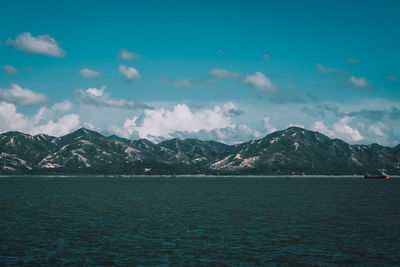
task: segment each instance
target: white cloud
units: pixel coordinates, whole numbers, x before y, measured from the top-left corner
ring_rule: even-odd
[[[353,118],[345,116],[333,125],[333,128],[335,132],[336,136],[345,140],[357,141],[361,141],[364,137],[362,136],[357,128],[352,128],[349,124]]]
[[[384,137],[385,135],[384,131],[388,129],[387,125],[381,122],[378,122],[369,126],[369,132],[370,130],[373,134],[378,136],[379,137]]]
[[[266,92],[270,93],[272,92],[276,92],[280,89],[274,84],[273,84],[269,77],[267,77],[263,74],[261,72],[257,72],[254,74],[248,74],[243,81],[246,84],[256,89]]]
[[[101,89],[93,88],[89,88],[86,90],[79,89],[76,92],[80,101],[85,104],[94,106],[103,107],[108,107],[126,109],[138,110],[143,109],[153,109],[149,105],[139,102],[131,102],[124,99],[113,99],[109,98],[108,94],[104,92],[106,87],[104,85]]]
[[[66,100],[65,101],[58,103],[56,103],[52,106],[50,108],[46,107],[41,107],[34,117],[34,124],[37,124],[42,121],[47,121],[53,118],[55,116],[60,114],[58,113],[61,113],[72,110],[73,106],[73,105],[70,101]]]
[[[226,115],[229,116],[233,117],[243,115],[244,113],[243,111],[238,108],[237,107],[233,102],[229,101],[223,105],[223,109]]]
[[[140,56],[127,50],[126,48],[122,49],[121,49],[118,54],[118,57],[123,60],[135,60],[140,59]]]
[[[99,97],[103,96],[104,91],[106,87],[104,86],[102,87],[100,88],[102,89],[93,88],[89,88],[85,91],[91,95],[96,96],[94,97]]]
[[[393,129],[388,125],[380,121],[369,126],[366,132],[367,133],[369,138],[372,142],[381,144],[390,145],[398,145],[400,136],[396,136],[393,132]]]
[[[64,116],[60,118],[56,121],[51,120],[49,121],[45,124],[34,127],[30,132],[32,134],[38,134],[42,133],[53,136],[62,136],[71,132],[79,127],[80,123],[80,119],[79,115],[75,114],[70,114]]]
[[[87,68],[83,68],[83,69],[79,71],[79,75],[83,76],[81,77],[91,78],[102,77],[102,74],[101,73],[94,70],[89,69]]]
[[[17,73],[17,71],[15,67],[14,66],[5,64],[5,65],[2,66],[3,71],[7,74],[10,75],[16,75]]]
[[[90,129],[95,130],[95,127],[93,123],[89,122],[85,122],[83,125],[85,126],[83,127]]]
[[[351,74],[350,80],[350,84],[356,87],[363,88],[368,87],[369,85],[368,81],[363,77],[356,77],[352,75]]]
[[[141,78],[141,76],[135,68],[131,67],[125,67],[124,65],[120,65],[119,67],[119,71],[125,76],[127,80],[132,81],[132,80]]]
[[[143,115],[140,118],[135,116],[131,119],[127,119],[121,127],[114,126],[109,129],[118,135],[128,138],[136,135],[142,138],[146,138],[150,140],[157,141],[157,137],[166,138],[171,138],[174,132],[181,132],[191,134],[201,131],[212,131],[212,130],[232,127],[236,126],[231,123],[231,119],[225,112],[223,107],[216,106],[212,109],[205,109],[195,112],[194,112],[185,104],[177,104],[171,111],[163,108],[151,110],[145,110]]]
[[[225,69],[211,69],[209,72],[209,76],[213,78],[214,79],[218,80],[229,79],[236,79],[240,77],[239,73],[235,72],[231,72]]]
[[[145,138],[155,142],[159,142],[167,139],[176,138],[194,138],[204,140],[213,140],[230,144],[236,144],[256,138],[260,138],[265,131],[261,131],[253,129],[245,124],[237,124],[232,122],[233,118],[238,116],[231,111],[239,111],[236,105],[230,101],[221,105],[217,105],[212,108],[205,108],[193,110],[187,104],[178,104],[170,108],[160,108],[152,110],[145,110],[143,114],[131,117],[127,119],[120,125],[113,125],[108,128],[109,131],[119,136],[131,139]]]
[[[47,102],[48,101],[47,97],[43,94],[39,93],[37,93],[29,89],[25,89],[16,84],[11,84],[11,88],[9,89],[4,89],[0,88],[0,100],[3,100],[10,103],[29,105],[43,104]]]
[[[39,111],[37,115],[33,117],[28,117],[21,113],[18,113],[15,105],[10,103],[0,102],[0,132],[11,131],[18,131],[31,134],[37,134],[42,133],[50,135],[59,136],[64,135],[71,132],[79,127],[79,115],[75,114],[69,114],[62,117],[55,121],[51,120],[41,124],[37,120],[38,114],[44,111]],[[49,110],[54,109],[66,109],[65,104],[67,103],[63,102],[55,105]]]
[[[0,101],[0,131],[2,132],[15,130],[16,131],[25,131],[30,122],[22,113],[17,113],[16,106],[13,104],[2,101],[1,103]]]
[[[335,134],[335,132],[327,127],[322,120],[320,121],[315,121],[311,127],[312,130],[317,131],[328,136],[332,138],[334,138]]]
[[[339,71],[336,69],[332,68],[328,68],[320,64],[316,64],[316,67],[319,72],[324,73],[333,73]]]
[[[273,132],[277,131],[277,128],[273,127],[270,122],[271,117],[269,116],[262,118],[262,120],[264,129],[266,130],[268,134]]]
[[[65,54],[64,50],[58,45],[57,41],[48,34],[35,36],[32,36],[30,32],[25,32],[16,36],[15,40],[8,39],[7,43],[13,46],[17,49],[28,53],[41,54],[47,55],[55,57],[63,57]]]
[[[347,142],[357,142],[362,140],[364,136],[362,136],[357,128],[353,128],[349,125],[350,123],[353,119],[354,118],[346,116],[342,118],[338,121],[339,122],[334,123],[332,127],[328,127],[324,124],[322,120],[321,121],[317,121],[312,125],[312,129],[319,132],[324,134],[332,138],[339,138]]]

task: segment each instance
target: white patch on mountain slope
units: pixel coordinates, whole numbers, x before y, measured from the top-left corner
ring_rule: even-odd
[[[274,138],[270,141],[270,144],[272,144],[280,140],[280,138],[278,137]]]
[[[219,169],[224,167],[224,165],[226,165],[233,156],[234,155],[230,155],[228,156],[223,159],[213,163],[209,166],[214,169]]]
[[[239,154],[236,154],[234,158],[235,159],[242,159],[241,156],[240,152]]]
[[[61,167],[61,165],[53,163],[48,162],[45,164],[41,166],[44,168],[57,168]]]
[[[14,138],[10,138],[10,140],[5,144],[8,145],[14,145]]]
[[[260,159],[259,155],[254,157],[248,158],[243,160],[241,164],[235,168],[253,167],[254,167],[254,163]]]
[[[293,144],[295,148],[295,150],[298,150],[299,146],[299,145],[296,140]]]

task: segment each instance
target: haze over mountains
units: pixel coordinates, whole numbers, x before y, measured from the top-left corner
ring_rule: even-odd
[[[172,139],[156,144],[144,139],[138,140],[129,140],[115,136],[106,137],[97,132],[83,128],[62,137],[54,137],[42,134],[33,136],[18,132],[9,132],[0,134],[0,174],[125,174],[138,175],[147,174],[151,175],[164,174],[198,174],[259,175],[314,174],[348,175],[362,174],[380,169],[386,169],[389,174],[400,174],[400,145],[393,147],[385,147],[377,144],[365,145],[351,145],[339,139],[332,139],[320,133],[296,127],[291,127],[285,130],[272,133],[263,138],[235,145],[228,145],[213,141],[202,141],[194,139]]]

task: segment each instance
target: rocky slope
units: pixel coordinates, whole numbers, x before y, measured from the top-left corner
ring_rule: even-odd
[[[78,173],[99,174],[281,174],[361,174],[383,168],[387,170],[389,174],[400,174],[400,144],[394,148],[380,146],[376,144],[368,145],[351,145],[339,139],[332,139],[322,134],[295,127],[291,127],[285,130],[274,132],[261,139],[231,146],[213,141],[202,141],[194,139],[173,139],[156,144],[144,139],[138,140],[129,140],[115,136],[106,137],[96,132],[82,128],[70,134],[58,138],[41,134],[33,136],[17,132],[8,132],[0,135],[0,174],[74,174]]]

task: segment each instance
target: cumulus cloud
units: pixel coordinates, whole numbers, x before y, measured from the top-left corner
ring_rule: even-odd
[[[369,140],[376,143],[388,145],[398,145],[400,136],[396,136],[394,133],[392,128],[388,125],[380,121],[369,126],[366,132],[368,135]]]
[[[226,115],[229,116],[234,117],[243,115],[245,113],[242,110],[238,109],[236,105],[233,102],[229,101],[223,105],[223,109]]]
[[[139,102],[131,102],[124,99],[113,99],[109,98],[108,94],[104,92],[106,87],[103,87],[99,89],[95,88],[89,88],[85,90],[80,89],[76,91],[79,100],[82,103],[89,105],[101,107],[106,107],[137,110],[144,109],[153,109],[149,105]]]
[[[38,54],[42,54],[51,56],[56,57],[61,57],[65,56],[65,52],[59,45],[56,40],[47,34],[44,35],[32,36],[30,32],[25,32],[16,36],[15,41],[10,38],[8,39],[7,44],[14,46],[16,49],[21,50],[27,53]]]
[[[361,64],[361,61],[359,59],[350,57],[348,57],[345,59],[347,63],[355,65],[360,64]]]
[[[332,138],[339,138],[345,141],[350,142],[357,142],[362,140],[364,136],[362,136],[357,128],[353,128],[350,126],[350,122],[351,122],[353,118],[346,116],[345,116],[335,123],[330,127],[326,126],[322,120],[321,121],[317,121],[313,123],[312,128],[314,130],[324,134]]]
[[[363,77],[357,77],[353,75],[352,74],[349,81],[350,85],[360,88],[365,88],[369,87],[369,84],[367,80]]]
[[[141,138],[146,138],[153,141],[157,141],[160,138],[171,138],[174,132],[188,133],[190,134],[197,133],[201,131],[205,131],[209,132],[218,129],[236,127],[231,121],[230,116],[226,114],[224,107],[216,106],[212,109],[205,109],[197,111],[193,111],[185,104],[176,104],[172,110],[163,109],[145,110],[144,113],[140,118],[136,116],[130,119],[127,119],[121,127],[114,126],[109,128],[111,131],[120,136],[128,138],[135,135],[139,136]]]
[[[236,144],[241,143],[248,140],[257,138],[261,138],[262,136],[260,132],[252,129],[246,125],[241,124],[231,127],[214,129],[210,131],[203,130],[193,133],[183,132],[177,131],[172,133],[171,136],[173,138],[180,138],[182,139],[191,138],[203,140],[211,140],[220,142],[228,144]]]
[[[277,131],[277,128],[273,127],[270,122],[271,118],[272,117],[268,116],[262,119],[264,129],[268,132],[266,133],[271,133]]]
[[[15,130],[18,131],[24,131],[30,123],[28,119],[22,113],[18,113],[14,104],[3,102],[0,102],[0,131],[2,132]]]
[[[43,121],[48,121],[52,119],[56,116],[62,113],[72,110],[73,106],[73,105],[70,101],[66,100],[65,101],[58,103],[56,103],[50,107],[44,107],[46,106],[41,107],[34,117],[34,123],[37,124]]]
[[[337,69],[333,68],[329,68],[322,65],[318,63],[317,65],[316,63],[316,67],[319,72],[324,73],[334,73],[338,71]]]
[[[101,89],[93,88],[88,88],[86,91],[88,94],[96,97],[100,97],[103,96],[104,91],[106,87],[104,85]]]
[[[213,69],[209,70],[209,77],[210,77],[217,80],[232,79],[237,79],[240,77],[239,73],[235,72],[231,72],[225,69]]]
[[[347,141],[350,137],[352,141],[359,141],[363,139],[363,136],[362,136],[357,128],[352,128],[349,124],[353,118],[345,116],[333,125],[333,130],[334,128],[335,133],[338,137],[346,140],[347,138]]]
[[[132,67],[125,67],[125,66],[121,64],[119,67],[119,71],[125,76],[128,81],[133,81],[133,80],[141,78],[141,76],[137,70],[138,69],[136,69]]]
[[[333,130],[329,129],[324,123],[322,120],[320,121],[318,121],[314,122],[311,128],[312,128],[312,130],[319,132],[328,136],[332,138],[334,138],[335,134]]]
[[[59,136],[64,135],[71,132],[79,127],[79,115],[75,114],[71,114],[65,115],[54,121],[52,120],[42,123],[36,120],[36,116],[32,117],[28,117],[21,113],[18,113],[15,105],[11,103],[0,102],[0,132],[11,131],[11,130],[25,132],[23,133],[36,134],[43,133],[49,135]]]
[[[15,75],[17,74],[17,70],[14,66],[5,64],[5,65],[2,66],[3,71],[8,75]]]
[[[129,51],[125,48],[123,49],[121,49],[118,54],[119,59],[126,60],[135,60],[140,59],[140,56],[137,54],[133,53]]]
[[[51,120],[46,123],[46,124],[36,126],[29,132],[32,134],[37,134],[44,133],[48,135],[55,136],[62,136],[67,134],[78,128],[80,124],[80,119],[79,115],[75,114],[71,114],[63,116],[56,121]]]
[[[79,75],[86,78],[93,78],[102,77],[102,74],[101,73],[94,70],[88,69],[89,68],[84,68],[79,71]]]
[[[158,79],[158,82],[163,83],[171,84],[176,87],[179,88],[194,88],[198,86],[207,87],[216,87],[218,86],[216,83],[212,82],[205,81],[200,79],[175,79],[167,77],[163,77]]]
[[[3,100],[10,103],[26,105],[32,105],[43,104],[47,102],[48,101],[47,97],[43,94],[35,92],[29,89],[25,89],[16,84],[11,84],[11,87],[8,89],[4,89],[0,88],[0,100]]]
[[[244,83],[254,88],[267,93],[273,93],[278,91],[280,89],[274,84],[273,84],[269,77],[266,76],[260,72],[256,72],[255,74],[248,74],[243,80]]]

